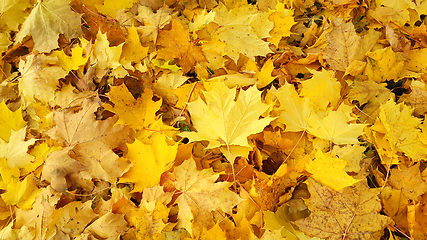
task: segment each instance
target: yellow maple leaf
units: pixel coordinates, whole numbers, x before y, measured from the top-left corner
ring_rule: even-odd
[[[257,70],[253,77],[258,79],[257,84],[257,86],[259,89],[264,87],[271,83],[276,77],[272,77],[271,74],[274,68],[273,63],[271,59],[268,59],[267,62],[265,62],[260,71]],[[254,61],[250,60],[248,61],[252,61],[252,62]]]
[[[113,86],[108,94],[111,100],[115,104],[114,108],[110,105],[105,105],[105,109],[109,110],[118,114],[119,115],[119,119],[118,123],[128,125],[137,131],[137,138],[141,141],[147,141],[152,133],[151,131],[160,131],[171,137],[176,133],[176,129],[163,123],[160,117],[156,116],[156,113],[162,104],[162,100],[156,101],[152,101],[153,93],[151,89],[146,88],[139,98],[136,100],[128,90],[125,84],[118,86]]]
[[[71,57],[66,55],[63,50],[59,51],[54,51],[51,55],[51,56],[55,56],[59,59],[60,63],[59,65],[64,69],[67,73],[72,70],[76,70],[81,66],[85,64],[89,58],[90,57],[83,57],[83,48],[79,46],[76,46],[76,47],[72,49],[72,55]]]
[[[120,182],[134,182],[135,186],[132,192],[143,192],[144,188],[149,188],[159,184],[162,173],[168,170],[172,165],[176,155],[178,146],[177,144],[170,146],[166,143],[166,139],[164,135],[160,134],[156,134],[151,137],[153,142],[150,146],[145,144],[136,139],[134,143],[128,145],[128,154],[125,156],[134,164],[127,173],[126,173],[120,178]],[[141,176],[145,176],[142,179]]]
[[[252,149],[248,143],[247,138],[250,134],[254,134],[262,131],[274,118],[268,118],[258,119],[270,106],[261,102],[261,92],[255,87],[251,87],[245,91],[240,91],[238,99],[234,101],[236,89],[230,89],[222,82],[216,82],[211,85],[211,90],[203,93],[207,102],[205,103],[200,98],[195,101],[188,104],[188,108],[190,112],[192,121],[194,126],[198,132],[190,132],[180,133],[181,136],[189,138],[191,142],[196,141],[208,140],[209,144],[208,148],[214,148],[224,146],[227,148],[226,153],[233,152],[230,147],[243,147],[247,151]],[[229,156],[231,163],[235,159]]]
[[[3,51],[8,49],[8,46],[12,43],[9,39],[9,34],[5,33],[7,32],[4,32],[0,33],[0,52],[4,52]]]
[[[70,0],[50,0],[44,1],[38,0],[37,4],[31,12],[23,24],[15,39],[17,42],[21,42],[26,35],[31,35],[34,41],[34,49],[40,52],[48,52],[58,47],[58,42],[59,34],[64,34],[67,39],[70,39],[78,36],[82,31],[80,27],[81,20],[80,19],[80,14],[71,11],[69,4]]]
[[[7,205],[16,205],[22,209],[30,209],[39,191],[40,191],[37,187],[37,185],[34,179],[31,175],[26,176],[21,182],[19,178],[20,176],[19,168],[15,167],[13,168],[5,167],[1,167],[0,171],[1,177],[0,188],[7,191],[1,195],[1,197]],[[0,162],[5,160],[0,158]]]
[[[227,240],[226,235],[224,232],[217,223],[210,229],[209,230],[205,229],[204,228],[203,235],[201,236],[201,240]]]
[[[12,168],[14,167],[23,168],[30,164],[34,157],[27,153],[29,146],[35,143],[36,139],[32,139],[25,141],[26,132],[26,128],[23,128],[18,131],[11,130],[12,132],[10,137],[10,141],[8,143],[0,139],[0,159],[1,157],[5,158],[9,166]]]
[[[209,85],[213,82],[221,82],[225,83],[226,86],[230,88],[241,87],[245,87],[253,85],[258,81],[254,78],[247,74],[235,73],[237,74],[227,74],[216,77],[211,78],[206,81],[205,80],[205,85]]]
[[[3,25],[7,25],[9,29],[15,31],[19,31],[18,26],[24,22],[27,14],[25,14],[25,10],[30,7],[31,7],[30,0],[7,0],[2,2],[0,9],[0,15],[2,16],[0,20],[0,25],[5,26]]]
[[[350,186],[360,181],[355,179],[347,174],[344,170],[347,162],[338,158],[332,157],[328,154],[323,153],[321,150],[317,150],[315,155],[315,159],[306,164],[306,171],[313,174],[311,177],[323,185],[331,188],[337,191],[339,191],[348,186]]]
[[[181,71],[176,71],[178,72],[170,73],[164,73],[161,77],[157,79],[157,83],[161,86],[165,88],[172,89],[176,89],[186,82],[189,78],[189,77],[182,75],[185,74]]]
[[[138,210],[137,208],[131,212],[130,222],[135,224],[136,232],[136,236],[138,240],[165,240],[164,232],[162,232],[163,228],[167,225],[164,222],[162,217],[165,217],[167,219],[170,209],[165,206],[159,201],[152,201],[148,203],[143,202]]]
[[[278,91],[271,91],[276,96],[280,103],[280,108],[276,109],[280,114],[277,120],[274,120],[286,125],[285,132],[297,132],[307,130],[309,126],[306,120],[314,111],[312,106],[310,104],[310,99],[307,97],[299,97],[293,85],[286,82]]]
[[[167,60],[169,61],[167,61],[160,59],[153,59],[151,62],[153,65],[162,69],[166,69],[172,71],[172,72],[176,72],[182,69],[183,68],[176,66],[178,65],[171,63],[175,61]]]
[[[331,155],[335,156],[335,155],[340,159],[345,160],[347,163],[344,169],[347,172],[353,172],[358,173],[360,170],[360,163],[364,156],[363,152],[364,153],[366,149],[366,147],[358,145],[346,145],[342,147],[335,145],[331,152]]]
[[[421,73],[425,72],[427,69],[427,62],[426,58],[427,50],[426,48],[422,48],[420,49],[416,49],[410,50],[407,57],[406,58],[404,63],[404,67],[408,70]]]
[[[26,61],[21,60],[19,63],[19,72],[21,73],[21,77],[19,80],[19,90],[26,101],[26,105],[37,100],[46,103],[54,99],[56,87],[59,85],[59,79],[65,77],[67,74],[59,64],[57,57],[36,54],[27,55]]]
[[[126,43],[123,45],[123,49],[122,56],[128,61],[135,62],[135,63],[139,62],[147,56],[148,51],[149,47],[143,47],[141,44],[139,36],[135,27],[133,26],[129,28],[128,29],[128,34]]]
[[[236,62],[237,62],[240,53],[252,59],[256,56],[263,56],[271,52],[268,46],[268,42],[265,42],[257,36],[257,34],[254,28],[252,28],[251,23],[253,20],[254,13],[258,13],[250,5],[243,6],[229,10],[222,4],[212,10],[216,13],[214,22],[219,24],[220,28],[215,33],[212,40],[218,40],[227,44],[224,50],[226,54]],[[272,26],[265,26],[264,30],[271,30]]]
[[[26,124],[22,117],[21,106],[17,111],[13,112],[7,107],[5,102],[3,100],[0,104],[0,138],[8,142],[11,135],[11,130],[17,131],[23,128]]]
[[[214,21],[215,13],[214,11],[210,11],[208,14],[205,8],[200,14],[198,14],[194,17],[192,22],[189,23],[189,30],[192,32],[203,29],[206,25],[213,21]]]
[[[411,18],[411,12],[407,10],[411,9],[409,8],[415,9],[415,3],[410,1],[388,0],[376,0],[377,8],[374,10],[372,15],[376,18],[375,19],[385,24],[391,22],[397,23],[401,26],[405,26],[405,23],[409,22]]]
[[[200,224],[204,221],[212,222],[212,216],[211,212],[220,210],[226,213],[231,213],[233,207],[242,201],[238,195],[228,189],[230,183],[226,182],[215,182],[218,178],[220,174],[218,173],[214,173],[212,169],[205,169],[201,171],[198,171],[193,159],[190,159],[185,161],[179,166],[175,168],[175,178],[176,176],[175,187],[182,193],[176,200],[179,206],[178,219],[178,227],[184,227],[191,234],[193,234],[193,224]],[[191,223],[194,218],[198,218],[198,222]],[[197,216],[204,216],[204,219]]]
[[[400,76],[404,66],[404,60],[401,53],[397,53],[393,51],[391,47],[385,48],[376,50],[367,54],[367,65],[365,70],[365,74],[367,75],[369,79],[379,83],[384,81],[393,79],[397,80]]]
[[[335,72],[322,69],[322,71],[310,71],[313,75],[311,79],[301,82],[303,87],[301,91],[300,95],[305,97],[309,97],[314,108],[321,110],[325,110],[330,102],[334,108],[338,103],[340,96],[341,84],[334,76]]]
[[[99,29],[95,42],[93,52],[91,59],[91,63],[95,64],[96,67],[102,69],[106,69],[110,68],[115,69],[121,66],[119,61],[122,53],[122,48],[124,43],[114,47],[110,47],[106,32],[104,35]]]
[[[43,164],[47,157],[50,153],[61,149],[63,147],[57,146],[50,146],[45,142],[44,142],[40,144],[37,144],[33,147],[31,149],[29,154],[33,156],[34,156],[35,159],[28,165],[25,168],[21,169],[21,174],[27,174],[33,172],[37,177],[41,177],[39,176],[41,172],[42,171],[39,171],[35,172],[35,171],[39,166]]]
[[[384,129],[380,130],[374,124],[373,130],[385,134],[384,138],[388,140],[391,150],[403,152],[409,157],[416,161],[418,161],[425,158],[427,150],[427,145],[424,144],[420,138],[421,134],[420,128],[421,119],[412,116],[413,109],[403,104],[403,102],[399,104],[395,104],[393,100],[390,100],[380,107],[379,119],[380,119]]]
[[[134,3],[138,2],[138,0],[123,0],[119,1],[113,0],[105,0],[104,3],[105,4],[95,4],[96,9],[101,13],[114,18],[116,17],[116,11],[122,9],[127,9],[132,7]]]
[[[340,111],[329,111],[328,115],[324,118],[320,118],[317,114],[313,114],[308,118],[306,120],[311,127],[307,129],[309,133],[313,134],[315,136],[332,142],[336,144],[355,144],[359,143],[357,137],[363,134],[363,130],[366,124],[357,124],[347,123],[347,116]]]
[[[287,37],[291,35],[291,31],[290,31],[292,27],[296,22],[295,22],[293,17],[292,16],[294,12],[292,11],[294,10],[285,9],[284,3],[277,3],[277,4],[274,11],[270,10],[269,12],[270,14],[268,18],[270,21],[274,22],[274,27],[270,32],[270,33],[272,37],[267,40],[277,47],[279,46],[279,43],[282,38],[283,37]]]

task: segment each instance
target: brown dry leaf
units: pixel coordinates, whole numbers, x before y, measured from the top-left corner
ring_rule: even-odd
[[[178,226],[183,227],[188,230],[190,234],[194,234],[193,227],[208,227],[213,220],[211,211],[222,211],[226,213],[231,213],[232,208],[241,202],[242,200],[239,196],[228,189],[230,183],[226,182],[215,182],[220,175],[215,173],[210,169],[205,169],[199,172],[197,169],[193,159],[189,159],[179,166],[175,168],[176,183],[175,184],[178,191],[183,192],[176,200],[179,206],[178,221]]]
[[[49,132],[51,138],[63,144],[64,148],[48,156],[42,174],[44,179],[50,182],[55,190],[62,192],[66,191],[67,185],[64,177],[69,174],[84,171],[94,178],[109,181],[114,181],[130,168],[130,164],[125,160],[121,159],[111,150],[123,143],[132,141],[132,130],[122,125],[113,125],[119,120],[117,116],[111,117],[105,120],[96,120],[95,113],[100,105],[100,100],[96,97],[84,99],[82,105],[73,106],[56,112],[54,119],[56,124]]]
[[[394,101],[395,94],[385,87],[385,84],[377,83],[373,81],[354,81],[350,87],[350,91],[348,95],[349,100],[353,101],[357,100],[361,106],[360,113],[358,113],[360,121],[368,123],[374,123],[379,114],[380,110],[380,106],[385,103],[392,98]]]
[[[205,61],[205,58],[200,47],[195,45],[190,39],[189,32],[183,27],[181,23],[175,20],[172,20],[172,26],[171,30],[164,30],[159,33],[157,40],[157,44],[164,47],[157,51],[157,57],[166,60],[172,60],[175,58],[180,59],[179,64],[183,68],[183,72],[188,72],[196,63],[200,62]]]
[[[352,23],[353,22],[346,22],[341,18],[336,18],[333,22],[333,28],[331,32],[326,35],[329,44],[327,46],[324,52],[324,58],[329,65],[335,70],[345,71],[351,65],[353,61],[357,60],[360,61],[364,59],[366,53],[372,48],[379,37],[381,33],[374,31],[369,31],[367,35],[360,37],[356,32]]]
[[[380,239],[383,233],[383,228],[390,223],[390,218],[379,213],[382,207],[378,196],[378,191],[373,189],[369,189],[365,182],[361,182],[351,187],[347,187],[338,192],[321,185],[310,178],[309,183],[310,199],[304,200],[312,214],[308,217],[294,222],[303,232],[312,237],[326,238],[329,240],[340,240],[344,238],[348,240],[376,239]]]
[[[427,192],[427,183],[422,180],[420,171],[418,163],[408,168],[401,170],[395,168],[391,170],[390,175],[389,184],[394,188],[402,191],[405,196],[412,200],[417,200],[418,197]]]
[[[399,99],[399,102],[404,102],[408,105],[414,108],[414,113],[417,117],[418,116],[424,115],[427,111],[427,90],[426,85],[424,82],[420,81],[416,80],[418,81],[412,81],[411,84],[411,93],[402,95]]]

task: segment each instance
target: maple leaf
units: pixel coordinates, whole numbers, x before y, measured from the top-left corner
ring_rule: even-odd
[[[371,31],[366,35],[363,38],[358,35],[355,30],[352,22],[345,23],[342,18],[336,18],[333,22],[333,30],[326,35],[329,44],[327,46],[324,53],[324,59],[330,64],[333,69],[338,70],[345,71],[351,65],[353,61],[362,60],[364,59],[366,53],[371,50],[375,43],[379,39],[380,33],[373,31]]]
[[[81,66],[85,64],[88,61],[89,57],[83,57],[83,48],[79,46],[74,47],[72,50],[71,58],[65,54],[63,50],[59,51],[54,51],[51,55],[51,56],[55,56],[59,59],[60,63],[59,65],[67,72],[71,71],[72,70],[76,70]]]
[[[135,62],[139,62],[147,56],[148,51],[149,47],[143,47],[141,44],[139,36],[135,27],[133,25],[132,27],[128,29],[128,33],[127,40],[123,46],[123,50],[122,55],[128,61]]]
[[[237,73],[235,74],[229,74],[223,75],[216,77],[211,78],[207,81],[204,83],[207,85],[211,84],[213,82],[223,82],[228,88],[243,87],[254,85],[257,81],[257,79],[249,76],[250,75]]]
[[[404,60],[400,53],[396,53],[390,47],[382,49],[378,49],[373,52],[367,54],[368,59],[368,63],[365,70],[365,74],[369,77],[368,78],[376,82],[382,82],[393,79],[398,79],[402,75],[401,73],[403,69],[404,65]]]
[[[166,60],[172,60],[175,58],[180,59],[179,63],[182,68],[184,72],[188,72],[195,63],[204,61],[205,58],[199,46],[197,46],[192,42],[190,40],[189,32],[183,27],[181,23],[175,20],[172,20],[171,30],[164,30],[159,33],[157,40],[157,44],[164,47],[164,48],[157,50],[157,57]]]
[[[408,105],[414,108],[414,113],[417,117],[418,116],[424,115],[427,111],[427,105],[426,107],[427,97],[426,84],[420,81],[412,81],[411,84],[411,93],[402,95],[399,99],[399,102],[404,102]]]
[[[5,158],[10,168],[16,167],[23,168],[30,164],[35,158],[27,153],[29,146],[35,143],[36,139],[31,139],[25,142],[26,131],[26,127],[17,131],[11,130],[12,132],[10,137],[10,141],[8,143],[0,139],[0,158]]]
[[[155,14],[152,9],[148,7],[144,6],[138,6],[138,14],[135,18],[140,22],[144,23],[145,25],[137,28],[142,30],[141,40],[144,42],[156,42],[159,30],[166,26],[172,19],[170,12],[167,6],[157,10]]]
[[[59,83],[58,80],[66,76],[68,74],[59,65],[59,60],[55,57],[31,54],[27,57],[26,61],[21,60],[19,63],[19,72],[21,73],[21,77],[19,80],[19,90],[28,104],[37,100],[39,100],[44,103],[51,102],[54,98],[55,90]]]
[[[331,152],[331,155],[334,156],[336,155],[339,159],[345,160],[347,163],[344,169],[344,171],[349,172],[353,172],[357,173],[360,171],[361,167],[360,168],[360,163],[364,156],[364,153],[366,149],[366,147],[360,145],[354,144],[356,145],[348,145],[341,147],[337,146],[334,146]]]
[[[405,59],[404,67],[408,70],[415,72],[423,73],[427,68],[427,63],[425,59],[425,54],[427,53],[427,49],[423,48],[421,49],[416,49],[410,50],[408,54],[407,59]]]
[[[143,200],[141,204],[140,208],[134,210],[130,219],[130,224],[135,224],[136,235],[138,239],[145,240],[153,239],[158,240],[165,240],[164,232],[161,232],[166,225],[170,209],[165,206],[171,199],[173,193],[166,194],[160,186],[157,186],[152,188],[147,188],[143,193]]]
[[[212,218],[211,212],[214,211],[220,210],[226,213],[231,213],[232,208],[242,201],[239,196],[228,189],[230,183],[226,182],[214,182],[218,179],[219,174],[215,173],[210,169],[205,169],[201,171],[197,170],[196,165],[192,159],[190,159],[185,161],[179,166],[175,168],[175,187],[182,193],[176,200],[179,206],[178,219],[178,226],[183,227],[193,234],[192,225],[197,224],[201,224],[196,221],[192,222],[195,218],[199,221],[210,221],[210,219],[204,219],[199,216],[204,216],[208,218]]]
[[[347,118],[345,114],[340,111],[329,111],[327,116],[322,119],[317,114],[313,114],[308,118],[306,120],[311,127],[306,130],[315,136],[332,142],[336,144],[356,144],[360,142],[356,139],[363,134],[363,130],[366,124],[352,124],[347,123]]]
[[[260,89],[266,86],[272,82],[276,77],[272,77],[271,74],[274,68],[273,63],[271,59],[268,59],[259,72],[255,62],[250,59],[248,63],[246,67],[250,67],[248,68],[255,70],[254,78],[257,78],[257,87]],[[248,66],[248,65],[250,65],[252,66]]]
[[[127,232],[128,228],[128,223],[124,218],[124,214],[115,214],[111,212],[109,212],[97,219],[87,227],[85,231],[89,231],[96,236],[102,237],[100,238],[118,237]]]
[[[356,183],[361,180],[356,180],[350,176],[343,170],[346,165],[346,161],[336,158],[331,157],[329,154],[324,154],[321,150],[317,150],[315,155],[315,159],[306,164],[306,170],[314,175],[310,176],[323,185],[331,188],[337,191],[339,191],[346,187],[350,186]]]
[[[149,89],[145,89],[145,90],[138,99],[135,99],[124,84],[112,87],[110,92],[108,95],[115,106],[105,105],[105,109],[109,110],[118,114],[119,118],[118,123],[128,125],[132,127],[137,132],[136,137],[141,141],[147,141],[147,140],[151,134],[150,130],[163,132],[170,137],[176,133],[176,129],[163,123],[161,119],[156,114],[162,104],[162,101],[153,101],[153,92]]]
[[[274,22],[274,27],[270,32],[270,33],[272,37],[267,39],[271,42],[271,43],[278,47],[279,43],[282,38],[283,37],[287,37],[291,35],[291,30],[292,26],[297,22],[294,22],[294,18],[292,17],[293,13],[293,10],[285,9],[285,7],[284,3],[280,3],[278,2],[273,12],[270,9],[270,14],[268,18],[270,21]]]
[[[152,145],[148,145],[141,143],[137,138],[133,144],[128,145],[128,152],[126,156],[130,160],[133,165],[128,172],[127,172],[120,178],[120,182],[134,182],[135,186],[132,192],[143,192],[144,188],[149,188],[159,184],[162,172],[169,170],[176,156],[178,144],[169,147],[165,140],[165,136],[161,134],[152,135]],[[146,176],[143,178],[140,176]]]
[[[408,8],[414,9],[415,7],[415,3],[404,1],[389,1],[379,0],[378,3],[377,7],[375,10],[376,14],[374,14],[375,18],[377,18],[377,19],[385,24],[391,21],[401,25],[402,26],[407,22],[410,20],[410,11],[409,13]]]
[[[56,125],[48,132],[51,138],[65,145],[63,149],[52,153],[48,157],[42,172],[43,178],[49,181],[54,189],[61,192],[65,192],[67,185],[64,177],[72,173],[77,173],[84,171],[95,178],[111,181],[115,180],[128,170],[130,166],[126,160],[121,159],[111,150],[120,144],[131,141],[132,130],[122,125],[115,125],[119,117],[111,117],[105,120],[96,120],[95,113],[100,105],[98,98],[90,98],[84,100],[82,105],[77,105],[58,111],[54,117]]]
[[[8,142],[11,135],[11,130],[17,131],[23,128],[26,124],[22,117],[21,107],[17,110],[13,112],[7,107],[5,102],[1,102],[0,105],[0,138]]]
[[[305,97],[309,97],[314,108],[317,109],[325,110],[329,103],[331,103],[333,107],[337,105],[340,97],[340,93],[341,85],[334,76],[335,72],[322,69],[322,71],[310,71],[313,75],[311,79],[302,82],[303,87],[301,91],[300,95]],[[325,96],[324,94],[325,92],[329,93]]]
[[[193,19],[193,21],[189,23],[189,30],[192,32],[203,29],[209,23],[214,21],[215,15],[216,14],[213,10],[208,13],[207,14],[206,9],[204,9],[201,13],[196,15]]]
[[[38,189],[35,181],[32,175],[27,175],[21,182],[19,178],[20,174],[19,168],[16,167],[10,168],[6,166],[3,166],[0,170],[2,181],[0,181],[0,188],[7,191],[1,195],[1,197],[7,205],[16,205],[22,209],[30,209],[40,189]],[[3,158],[2,160],[0,157],[1,164],[4,165]]]
[[[119,45],[114,47],[110,47],[109,44],[110,44],[107,38],[107,34],[102,34],[100,29],[99,30],[95,41],[92,58],[91,59],[91,63],[94,63],[96,67],[102,69],[106,69],[110,68],[115,69],[121,66],[119,62],[122,51],[123,43]]]
[[[425,216],[423,207],[422,203],[425,202],[425,196],[423,196],[422,200],[419,202],[415,204],[408,204],[407,209],[407,213],[408,225],[410,236],[414,239],[422,239],[426,237],[427,237]]]
[[[23,24],[15,39],[17,42],[21,42],[26,35],[31,35],[34,41],[34,48],[40,52],[48,52],[58,47],[58,40],[59,34],[64,34],[69,39],[79,36],[81,32],[80,23],[80,15],[70,10],[69,0],[50,0],[44,1],[38,0],[37,4],[31,12]]]
[[[261,102],[260,93],[255,86],[239,93],[238,99],[234,101],[236,89],[230,89],[222,82],[212,83],[212,89],[203,93],[207,102],[205,103],[200,98],[195,101],[188,104],[188,108],[190,112],[193,125],[198,131],[197,133],[193,132],[187,132],[179,134],[183,137],[187,137],[192,141],[208,140],[209,144],[208,148],[214,148],[226,145],[228,151],[234,152],[229,147],[240,146],[250,150],[251,148],[247,141],[247,137],[252,134],[262,131],[274,118],[267,117],[259,120],[259,116],[265,112],[270,106]],[[234,159],[229,155],[230,159],[233,163]],[[205,119],[209,119],[208,123]]]
[[[46,239],[46,237],[44,236],[51,237],[55,234],[56,230],[54,227],[55,222],[58,218],[57,214],[53,214],[55,206],[60,198],[60,193],[56,192],[49,186],[46,188],[42,188],[39,193],[36,197],[31,209],[17,209],[16,214],[17,219],[15,223],[15,227],[18,228],[25,226],[31,231],[40,239]]]
[[[59,209],[54,210],[51,217],[57,221],[52,221],[52,226],[50,227],[57,229],[56,236],[64,238],[68,235],[68,237],[76,237],[82,234],[90,222],[94,221],[98,214],[95,213],[91,207],[93,202],[89,201],[84,203],[78,202],[72,202],[66,205]]]
[[[390,218],[380,214],[381,206],[377,193],[361,182],[354,187],[348,187],[339,192],[334,191],[310,179],[309,184],[309,190],[311,197],[305,201],[311,212],[310,216],[304,219],[301,219],[294,222],[302,231],[310,236],[315,237],[331,239],[347,239],[351,240],[356,239],[379,239],[385,226],[390,223]]]
[[[243,6],[229,10],[222,4],[221,4],[212,11],[216,11],[215,19],[215,23],[219,24],[220,27],[213,37],[213,40],[218,40],[227,44],[224,50],[228,56],[237,62],[240,52],[253,60],[255,56],[263,56],[272,51],[268,47],[268,42],[265,42],[258,37],[255,31],[251,26],[251,24],[254,15],[250,14],[255,11],[249,6]],[[272,26],[265,26],[264,30],[271,30]]]
[[[423,194],[427,192],[427,184],[422,180],[420,171],[418,163],[408,168],[401,170],[395,169],[391,169],[391,176],[389,180],[389,184],[394,188],[402,191],[405,196],[412,200],[415,200]]]
[[[165,88],[172,89],[176,89],[186,82],[189,78],[185,76],[183,76],[183,72],[182,71],[178,71],[176,72],[167,74],[163,74],[157,81],[158,84]]]
[[[362,122],[373,123],[378,116],[380,111],[380,106],[385,103],[389,100],[394,98],[394,93],[385,87],[385,84],[379,84],[373,81],[354,81],[350,87],[350,91],[347,97],[351,100],[357,100],[362,108],[359,118]]]
[[[114,18],[116,17],[116,11],[120,9],[125,9],[130,8],[132,7],[134,3],[138,2],[138,0],[114,1],[116,0],[105,0],[104,3],[105,4],[95,4],[96,9],[101,13]]]
[[[395,189],[389,186],[385,186],[381,192],[381,199],[385,215],[389,216],[396,222],[396,226],[400,229],[406,231],[408,228],[408,207],[410,210],[410,204],[411,200],[404,195],[400,189]]]
[[[0,14],[1,18],[0,21],[0,25],[7,25],[10,30],[18,31],[18,27],[20,23],[21,25],[25,20],[26,15],[24,14],[23,14],[26,9],[32,6],[29,0],[6,0],[8,1],[3,1],[0,5]]]
[[[280,112],[280,114],[277,120],[274,120],[286,125],[285,132],[297,132],[307,130],[309,126],[306,120],[311,114],[314,111],[312,106],[310,104],[310,98],[306,97],[303,98],[298,96],[298,94],[292,84],[285,83],[278,91],[272,93],[276,96],[280,103],[280,107],[276,110]]]
[[[398,151],[403,152],[414,160],[418,161],[425,158],[427,147],[420,139],[419,135],[421,132],[419,126],[422,120],[412,116],[413,109],[401,103],[396,105],[393,100],[390,100],[380,107],[380,113],[379,118],[381,121],[371,127],[375,131],[386,134],[384,138],[388,140],[390,149],[393,151]]]
[[[5,49],[6,51],[8,47],[12,42],[9,39],[9,35],[7,33],[3,32],[1,33],[0,34],[0,50],[2,53]]]

